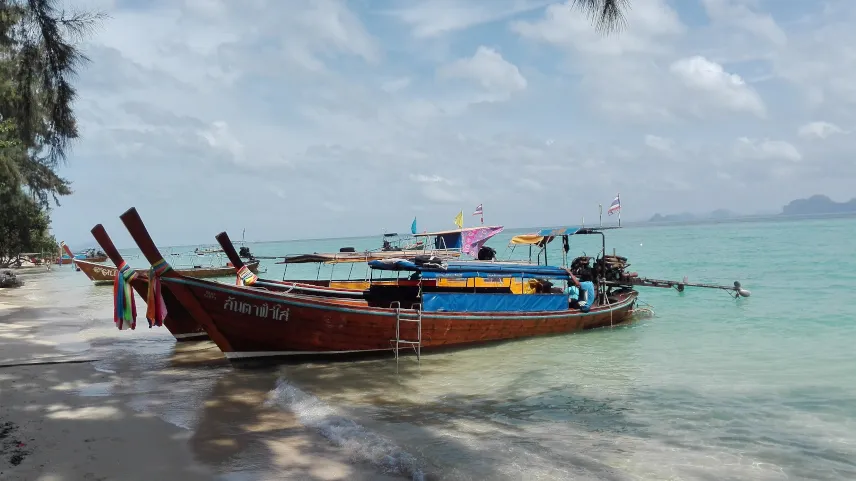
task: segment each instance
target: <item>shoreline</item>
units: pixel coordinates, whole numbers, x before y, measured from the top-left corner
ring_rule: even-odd
[[[239,481],[262,479],[349,480],[390,480],[403,478],[382,473],[378,467],[353,459],[347,451],[335,446],[316,431],[302,425],[293,413],[265,402],[276,383],[278,372],[242,372],[228,368],[219,351],[209,346],[177,346],[162,334],[146,343],[171,343],[165,369],[145,371],[136,365],[136,358],[123,359],[111,350],[111,341],[155,334],[146,329],[133,332],[103,329],[106,337],[97,339],[103,349],[96,349],[81,335],[84,321],[64,313],[62,304],[26,300],[26,292],[38,291],[44,282],[69,282],[46,274],[26,277],[26,289],[0,290],[0,479],[12,481],[121,480],[210,480]],[[180,392],[179,383],[192,384],[195,370],[208,389],[171,396],[173,390]],[[172,402],[194,421],[185,426],[166,415]],[[96,368],[104,356],[116,356],[116,370]],[[99,323],[109,324],[110,308],[98,309]],[[65,341],[75,346],[70,349],[60,344]],[[135,389],[122,390],[131,384]]]

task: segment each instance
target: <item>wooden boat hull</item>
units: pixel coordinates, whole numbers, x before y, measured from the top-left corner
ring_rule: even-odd
[[[164,291],[174,289],[179,293],[176,297],[186,308],[204,312],[203,326],[209,333],[231,361],[281,357],[331,357],[366,353],[391,354],[396,328],[396,311],[388,308],[368,306],[367,301],[356,299],[328,298],[278,293],[184,277],[163,277]],[[636,291],[626,291],[609,307],[599,307],[586,314],[578,311],[477,313],[425,312],[422,318],[422,351],[460,347],[538,336],[559,334],[625,323],[630,320],[637,295]],[[400,340],[413,340],[417,338],[417,323],[401,322],[400,327]],[[412,316],[415,311],[407,310]]]
[[[75,264],[96,284],[113,284],[117,272],[117,267],[89,261],[79,260],[75,260]],[[186,276],[201,278],[210,278],[235,276],[236,272],[235,268],[231,266],[225,266],[221,267],[209,267],[185,269],[177,269],[176,272]],[[258,271],[259,261],[254,261],[246,264],[249,269],[254,272]],[[148,269],[135,269],[140,274],[148,273]]]
[[[164,326],[174,337],[179,342],[208,340],[209,337],[207,332],[200,324],[185,308],[168,289],[163,289],[162,294],[167,310],[167,315],[164,321]],[[148,291],[148,278],[144,273],[133,280],[131,284],[133,288],[142,299],[146,299]],[[138,314],[137,328],[145,327],[147,323],[144,310]]]
[[[105,254],[104,256],[100,256],[81,259],[74,259],[66,257],[58,258],[55,264],[65,265],[72,264],[72,262],[80,261],[84,261],[97,263],[102,262],[106,262],[108,258]]]

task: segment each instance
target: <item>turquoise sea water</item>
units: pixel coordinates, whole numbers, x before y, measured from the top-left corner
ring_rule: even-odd
[[[654,306],[655,315],[629,326],[424,356],[420,364],[411,359],[283,366],[270,373],[270,402],[297,415],[303,424],[352,454],[355,462],[373,462],[380,469],[415,478],[467,480],[662,479],[812,479],[827,480],[856,479],[856,318],[852,307],[856,298],[856,218],[810,220],[628,228],[608,233],[607,247],[629,258],[633,269],[643,276],[729,284],[739,279],[753,297],[735,300],[721,291],[690,289],[683,293],[665,289],[642,289],[640,299]],[[58,295],[69,312],[83,312],[76,317],[83,340],[99,337],[87,332],[110,328],[109,288],[91,286],[81,274],[67,270],[39,280],[52,286],[29,296]],[[90,349],[113,352],[114,364],[100,368],[147,371],[166,364],[174,345],[167,334],[144,329],[113,342],[90,342]],[[341,247],[374,248],[381,242],[379,237],[249,244],[255,255],[335,251]],[[241,379],[229,367],[186,372],[198,397],[224,378]],[[192,430],[199,416],[191,410],[161,410],[142,400],[139,409],[149,409]],[[571,255],[598,252],[599,237],[572,238]],[[291,267],[289,277],[315,277],[315,266]],[[284,267],[265,260],[266,278],[281,278]],[[501,255],[512,232],[506,232],[489,242]],[[158,388],[142,382],[132,388],[150,397]],[[118,353],[143,361],[117,363]],[[339,266],[332,276],[345,277],[349,268]]]

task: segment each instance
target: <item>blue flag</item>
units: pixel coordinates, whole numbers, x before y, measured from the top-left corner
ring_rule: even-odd
[[[415,235],[417,232],[417,224],[415,216],[411,226],[411,233]]]

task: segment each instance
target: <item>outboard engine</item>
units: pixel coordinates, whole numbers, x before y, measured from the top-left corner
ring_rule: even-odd
[[[575,276],[580,277],[585,275],[592,276],[593,270],[591,266],[591,262],[592,258],[585,256],[581,256],[576,258],[571,262],[570,269]]]
[[[243,246],[239,248],[239,257],[244,258],[248,258],[252,257],[249,247]]]
[[[496,260],[496,250],[488,246],[484,246],[479,249],[477,256],[477,260],[485,261]]]

